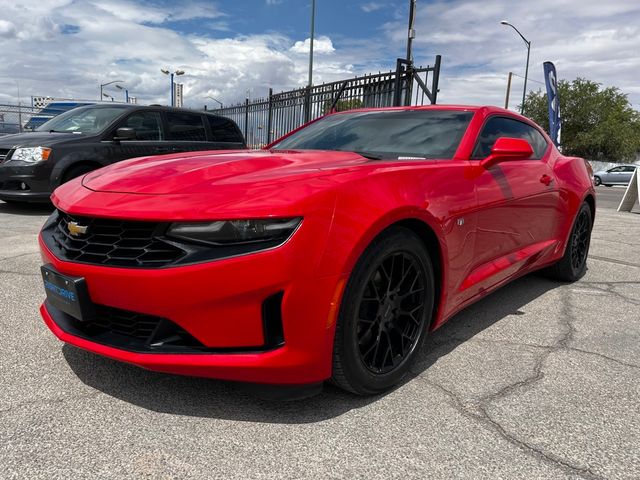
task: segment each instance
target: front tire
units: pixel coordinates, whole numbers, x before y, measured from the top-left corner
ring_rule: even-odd
[[[576,217],[574,224],[564,255],[560,261],[548,269],[548,274],[553,278],[561,281],[570,282],[574,282],[581,278],[586,272],[587,266],[587,258],[590,245],[590,241],[592,228],[592,216],[590,206],[585,202],[581,206]]]
[[[603,183],[602,182],[600,178],[601,177],[596,176],[594,178],[594,184],[595,186],[599,186]]]
[[[428,251],[418,236],[409,229],[393,226],[376,239],[363,254],[357,263],[348,281],[341,305],[335,334],[333,360],[333,382],[345,390],[362,395],[374,394],[387,390],[402,380],[409,370],[424,340],[433,312],[435,292],[433,267]]]

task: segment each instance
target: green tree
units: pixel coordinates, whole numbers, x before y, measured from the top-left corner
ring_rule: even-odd
[[[339,100],[336,105],[336,111],[339,112],[351,110],[361,108],[363,107],[363,103],[360,99],[354,98],[356,99],[343,100]],[[334,101],[330,100],[325,103],[325,113],[330,113],[331,107]]]
[[[640,112],[633,109],[626,96],[616,87],[601,88],[601,84],[580,77],[570,82],[562,80],[558,85],[562,123],[561,141],[563,152],[567,155],[579,156],[587,159],[617,162],[633,161],[640,151]],[[547,96],[542,90],[529,92],[525,101],[524,114],[549,131]]]

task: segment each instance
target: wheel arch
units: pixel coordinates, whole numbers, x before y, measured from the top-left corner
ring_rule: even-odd
[[[95,168],[102,168],[110,163],[104,159],[94,156],[91,152],[84,151],[80,152],[73,152],[56,161],[50,176],[50,183],[53,188],[60,186],[64,177],[69,170],[79,165],[88,165],[95,166]]]
[[[431,258],[434,274],[434,303],[432,315],[429,325],[430,328],[434,323],[441,305],[442,295],[442,287],[444,283],[443,268],[443,253],[441,249],[441,244],[434,230],[426,223],[422,220],[417,218],[409,218],[399,221],[386,228],[397,227],[397,226],[407,228],[417,235],[425,246]]]
[[[588,204],[591,211],[592,221],[592,226],[595,221],[596,211],[596,207],[595,200],[594,196],[590,193],[584,198],[584,201]]]
[[[390,229],[396,227],[403,227],[413,232],[424,244],[432,261],[434,272],[434,297],[434,304],[430,326],[431,327],[437,322],[438,313],[442,310],[445,294],[443,287],[447,281],[447,274],[445,262],[446,254],[446,246],[438,235],[436,229],[424,218],[415,212],[406,212],[402,215],[395,215],[381,220],[371,227],[351,252],[350,257],[347,261],[343,273],[350,276],[356,264],[370,245],[378,238]]]

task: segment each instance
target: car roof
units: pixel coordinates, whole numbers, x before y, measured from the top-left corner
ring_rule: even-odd
[[[446,110],[479,112],[486,116],[493,114],[501,114],[525,120],[529,122],[532,121],[514,111],[491,105],[474,105],[452,104],[438,104],[434,105],[410,106],[374,108],[363,108],[355,110],[350,110],[338,112],[334,114],[347,114],[354,111],[361,112],[388,111],[409,111],[432,110]]]
[[[102,102],[78,107],[78,109],[83,108],[120,108],[130,110],[147,110],[177,112],[196,114],[218,115],[212,112],[200,110],[195,110],[184,108],[156,105],[145,105],[129,104],[113,102]]]

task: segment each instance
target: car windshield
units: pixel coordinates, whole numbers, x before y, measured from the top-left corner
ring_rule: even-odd
[[[449,159],[453,157],[472,117],[474,112],[458,110],[437,110],[404,110],[353,112],[327,116],[293,134],[271,147],[277,149],[352,151],[374,159]]]
[[[124,112],[125,107],[113,106],[107,107],[83,107],[70,110],[57,116],[46,122],[35,130],[38,131],[69,133],[84,133],[89,134],[98,133]]]

